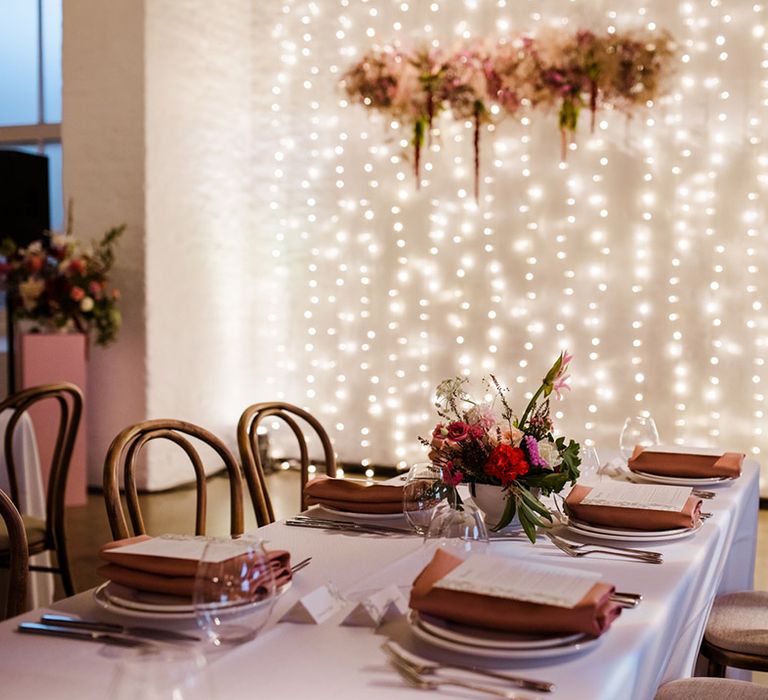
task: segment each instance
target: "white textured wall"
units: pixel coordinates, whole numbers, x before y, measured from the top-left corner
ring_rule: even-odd
[[[768,177],[764,38],[758,30],[766,11],[745,1],[709,4],[651,0],[643,5],[541,1],[533,12],[527,3],[354,1],[145,0],[145,43],[141,35],[141,3],[68,0],[65,4],[65,177],[90,231],[127,219],[133,236],[121,254],[118,275],[126,288],[126,327],[116,348],[94,358],[93,377],[118,377],[113,392],[102,379],[94,433],[102,438],[135,412],[188,418],[232,438],[236,416],[251,401],[280,398],[307,406],[329,427],[342,460],[383,463],[419,458],[416,435],[427,432],[433,419],[430,390],[442,378],[467,369],[474,376],[493,370],[514,389],[520,405],[561,347],[574,351],[574,390],[560,409],[559,425],[575,437],[614,447],[623,418],[642,409],[651,411],[667,441],[713,443],[759,455],[764,449],[766,298],[761,272],[766,262],[763,198]],[[528,125],[509,120],[483,136],[483,186],[479,207],[471,199],[471,130],[444,118],[434,151],[425,154],[425,186],[416,194],[401,146],[411,135],[388,131],[382,120],[343,104],[336,80],[349,62],[376,42],[430,38],[449,45],[458,34],[492,36],[502,26],[538,29],[556,19],[574,27],[636,26],[649,21],[672,30],[691,59],[680,68],[671,99],[628,125],[620,114],[602,114],[606,127],[590,138],[585,114],[567,169],[559,167],[555,115],[536,115]],[[159,487],[183,478],[159,455],[147,483]],[[146,256],[145,280],[141,276],[141,245]]]
[[[101,485],[104,455],[111,440],[126,425],[146,418],[145,274],[144,115],[144,3],[140,0],[112,0],[108,3],[91,0],[67,0],[64,4],[63,79],[63,174],[65,198],[74,200],[75,235],[87,239],[99,239],[109,227],[123,223],[128,227],[119,245],[114,281],[123,293],[123,326],[118,343],[105,350],[93,345],[90,352],[87,401],[89,484]]]
[[[513,403],[521,409],[561,347],[574,352],[572,393],[556,408],[559,427],[573,437],[616,448],[623,419],[643,409],[653,413],[664,441],[720,445],[759,456],[768,446],[765,435],[766,262],[764,197],[768,180],[765,9],[750,2],[536,2],[349,2],[287,2],[273,29],[281,61],[259,47],[255,53],[265,85],[274,87],[273,248],[278,272],[296,281],[290,302],[274,327],[286,340],[285,353],[272,374],[272,384],[290,400],[306,404],[332,429],[341,458],[382,463],[419,458],[417,435],[427,433],[434,418],[430,392],[440,379],[467,371],[475,380],[491,370],[514,389]],[[411,132],[389,129],[387,120],[343,101],[337,78],[370,47],[398,39],[406,44],[428,40],[449,48],[459,36],[493,37],[506,28],[537,31],[553,23],[571,30],[640,27],[651,22],[678,38],[682,56],[669,99],[628,122],[622,114],[601,113],[605,125],[591,138],[585,112],[567,167],[560,167],[556,115],[535,112],[527,124],[510,118],[482,138],[482,197],[477,207],[472,198],[472,128],[442,117],[433,149],[423,156],[424,187],[416,193],[406,152]]]

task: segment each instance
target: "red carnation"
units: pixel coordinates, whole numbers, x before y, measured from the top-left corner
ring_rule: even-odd
[[[486,474],[499,479],[504,487],[529,471],[529,465],[522,449],[503,444],[499,444],[492,451],[484,468]]]

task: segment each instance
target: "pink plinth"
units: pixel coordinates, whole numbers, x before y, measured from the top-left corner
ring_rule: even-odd
[[[86,396],[86,357],[87,339],[84,334],[61,334],[21,333],[19,339],[17,355],[18,379],[17,385],[19,389],[45,384],[65,381],[77,385]],[[46,401],[30,410],[39,449],[43,483],[47,486],[58,425],[58,406],[53,402]],[[84,505],[86,501],[86,428],[84,415],[81,421],[68,476],[66,494],[66,505]]]

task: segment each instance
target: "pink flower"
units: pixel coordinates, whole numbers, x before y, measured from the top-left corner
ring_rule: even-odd
[[[485,431],[482,426],[478,425],[471,425],[469,428],[469,435],[471,438],[478,439],[482,438],[485,433]]]
[[[455,469],[452,461],[448,461],[443,466],[443,482],[448,485],[454,487],[458,486],[463,481],[463,474]]]
[[[465,440],[469,435],[470,426],[463,422],[455,421],[448,424],[447,429],[447,435],[448,439],[457,442]]]
[[[447,431],[443,423],[438,423],[435,427],[432,433],[432,438],[443,438],[447,435]]]
[[[81,287],[73,286],[70,292],[70,296],[72,300],[76,302],[79,302],[86,296],[84,291]]]
[[[91,281],[88,286],[89,291],[92,295],[97,296],[101,293],[102,289],[102,285],[96,281]]]

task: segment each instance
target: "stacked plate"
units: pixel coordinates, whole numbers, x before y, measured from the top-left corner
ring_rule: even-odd
[[[593,648],[601,639],[583,633],[559,635],[525,635],[473,627],[437,618],[411,610],[407,620],[414,635],[422,641],[432,646],[474,657],[506,659],[541,659],[578,654]]]
[[[146,592],[133,589],[109,581],[94,589],[94,598],[98,605],[110,612],[130,617],[149,619],[179,620],[194,619],[196,614],[192,601],[188,598]],[[277,591],[277,596],[282,595],[293,583],[289,581]]]
[[[734,481],[733,477],[677,477],[657,475],[642,471],[633,470],[629,472],[631,476],[636,477],[644,481],[654,483],[670,485],[695,487],[698,486],[710,486],[727,482]]]
[[[628,541],[636,542],[677,540],[691,536],[700,529],[703,523],[701,520],[695,528],[679,528],[664,530],[633,530],[589,524],[570,517],[566,526],[571,532],[593,539]]]

